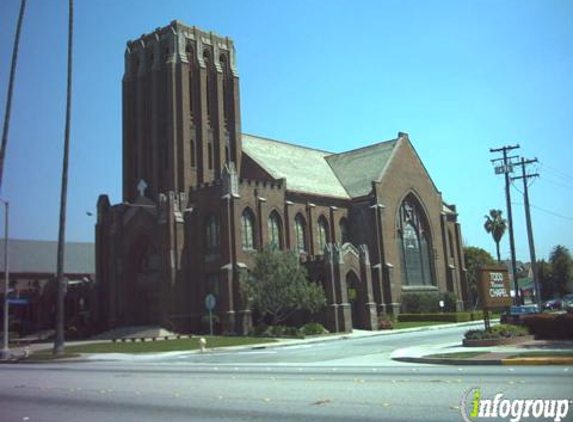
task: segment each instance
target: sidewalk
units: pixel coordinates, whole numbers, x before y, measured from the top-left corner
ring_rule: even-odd
[[[515,355],[532,352],[545,353],[550,356],[552,353],[573,352],[573,340],[533,340],[524,343],[507,346],[475,347],[462,347],[459,342],[447,344],[441,344],[429,346],[420,346],[398,349],[391,354],[391,359],[403,362],[433,364],[466,365],[573,365],[573,357],[526,357],[510,358]],[[465,352],[480,352],[476,355],[464,358],[456,357],[431,357],[431,355],[464,353]]]

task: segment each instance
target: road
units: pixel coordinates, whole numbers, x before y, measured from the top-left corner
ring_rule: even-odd
[[[0,366],[0,421],[90,422],[95,421],[314,421],[462,421],[460,409],[462,397],[472,388],[479,387],[485,399],[502,392],[507,398],[572,398],[571,367],[464,367],[406,364],[380,359],[399,347],[420,344],[437,339],[454,341],[455,330],[445,329],[437,331],[332,341],[297,347],[179,356],[169,355],[159,358],[116,361],[6,365]],[[573,409],[566,420],[573,420]]]
[[[164,361],[178,361],[207,364],[270,364],[339,365],[345,366],[350,365],[390,365],[394,366],[398,363],[389,359],[390,354],[398,349],[407,347],[440,344],[460,345],[463,333],[472,327],[450,327],[424,331],[344,339],[276,348],[255,349],[239,352],[214,351],[206,354],[177,354],[157,357]],[[482,324],[477,322],[476,326]]]

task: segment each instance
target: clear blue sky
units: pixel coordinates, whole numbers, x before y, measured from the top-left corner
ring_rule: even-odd
[[[245,132],[339,152],[395,137],[398,131],[406,131],[446,201],[457,204],[465,242],[495,252],[493,241],[483,230],[484,215],[491,208],[505,209],[502,177],[494,175],[489,148],[520,142],[522,156],[541,160],[535,168],[542,176],[531,185],[532,212],[538,258],[546,258],[554,245],[563,244],[573,251],[573,2],[569,0],[412,1],[316,0],[302,1],[76,0],[74,52],[73,112],[67,240],[93,241],[95,219],[85,214],[94,210],[99,193],[108,193],[113,203],[121,201],[121,83],[125,42],[176,19],[235,39],[241,83],[242,128]],[[28,0],[21,42],[2,197],[12,202],[11,237],[30,239],[57,239],[57,230],[64,123],[67,19],[67,1]],[[0,109],[3,118],[12,45],[20,0],[0,1]],[[512,188],[518,259],[529,260],[521,193]],[[503,257],[509,257],[507,235],[502,244]]]

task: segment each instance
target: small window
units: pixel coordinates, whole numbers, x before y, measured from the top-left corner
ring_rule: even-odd
[[[298,214],[295,219],[296,252],[307,252],[306,239],[306,230],[305,228],[306,224],[303,216],[299,214]]]
[[[320,217],[318,223],[318,230],[319,250],[319,254],[323,254],[327,243],[328,243],[329,239],[328,234],[328,224],[325,218],[324,217]]]
[[[196,167],[196,158],[195,141],[192,139],[190,142],[190,155],[191,167]]]
[[[281,227],[280,218],[277,212],[273,211],[269,217],[268,221],[269,243],[271,247],[280,248],[282,247],[281,236]]]
[[[214,253],[218,252],[220,243],[220,227],[219,222],[217,216],[212,215],[207,218],[205,226],[205,244],[207,253]]]
[[[252,213],[249,209],[245,209],[242,215],[241,220],[241,230],[242,250],[253,250],[255,245],[254,232],[254,218]]]
[[[208,145],[208,160],[209,170],[212,170],[213,168],[213,150],[212,143],[209,142]]]
[[[341,240],[341,244],[344,244],[350,241],[349,236],[348,221],[344,218],[342,218],[339,223],[340,232]]]

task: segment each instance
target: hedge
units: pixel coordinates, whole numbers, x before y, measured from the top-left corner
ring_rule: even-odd
[[[449,322],[455,323],[456,322],[465,322],[477,320],[482,319],[483,317],[481,312],[459,312],[455,313],[433,313],[411,314],[398,314],[398,322],[419,322],[426,321]]]
[[[530,333],[535,335],[536,338],[543,339],[573,339],[573,314],[537,314],[522,317],[523,324],[529,329]]]

